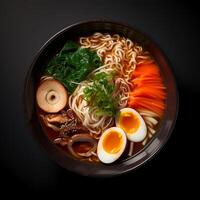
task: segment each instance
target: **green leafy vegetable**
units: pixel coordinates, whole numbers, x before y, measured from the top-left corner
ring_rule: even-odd
[[[117,99],[112,97],[113,92],[115,91],[115,87],[113,81],[112,82],[113,77],[113,73],[109,73],[101,72],[94,75],[94,76],[92,80],[92,84],[88,86],[84,89],[84,99],[88,102],[91,109],[94,107],[97,107],[96,113],[94,113],[98,116],[104,116],[102,115],[111,116],[115,116],[117,109]]]
[[[45,71],[45,74],[52,76],[63,83],[67,89],[69,93],[73,93],[77,85],[76,83],[78,83],[85,79],[88,74],[93,70],[101,65],[101,63],[100,59],[95,52],[85,48],[80,48],[76,43],[72,41],[68,41],[57,55],[50,60]]]

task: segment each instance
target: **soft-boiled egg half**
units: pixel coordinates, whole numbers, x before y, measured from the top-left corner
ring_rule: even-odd
[[[141,142],[146,137],[147,133],[147,128],[145,123],[143,119],[139,113],[135,110],[131,108],[124,108],[120,110],[116,118],[116,126],[122,129],[123,129],[127,136],[128,140],[135,142]]]
[[[109,164],[115,161],[121,156],[125,149],[127,141],[126,135],[122,129],[118,127],[112,127],[104,131],[98,143],[97,152],[98,158],[99,158],[101,162]]]

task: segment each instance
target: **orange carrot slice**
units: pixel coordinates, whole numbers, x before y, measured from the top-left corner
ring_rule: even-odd
[[[161,78],[158,66],[154,63],[144,63],[146,64],[141,64],[136,66],[136,70],[133,72],[132,76],[132,80],[131,82],[133,86],[132,90],[129,94],[129,97],[128,106],[137,109],[147,109],[156,113],[161,117],[165,108],[165,104],[164,101],[166,97],[166,94],[165,87]]]

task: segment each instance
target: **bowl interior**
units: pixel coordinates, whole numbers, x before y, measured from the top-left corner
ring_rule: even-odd
[[[32,64],[30,67],[26,77],[24,95],[26,115],[35,139],[45,148],[49,155],[63,167],[69,170],[83,175],[96,176],[111,176],[124,173],[136,168],[148,160],[165,144],[171,133],[176,119],[178,108],[178,96],[175,81],[168,62],[162,52],[152,40],[140,32],[126,25],[118,23],[105,21],[90,21],[76,24],[63,29],[47,41],[43,47],[38,51]],[[151,141],[140,151],[132,157],[117,163],[110,165],[97,164],[82,162],[67,156],[52,143],[51,143],[43,132],[37,118],[35,106],[35,96],[37,81],[41,73],[43,67],[48,63],[49,59],[59,51],[67,40],[71,39],[75,39],[81,36],[93,34],[95,32],[99,32],[116,33],[137,42],[150,52],[160,67],[164,82],[167,88],[166,109],[164,116],[159,129]]]

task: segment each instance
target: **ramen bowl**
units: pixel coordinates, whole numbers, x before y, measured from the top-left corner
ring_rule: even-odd
[[[149,37],[132,27],[120,23],[108,21],[88,21],[74,24],[65,28],[57,33],[46,42],[37,53],[31,65],[28,70],[25,82],[24,96],[26,117],[30,126],[30,128],[35,139],[47,152],[51,158],[64,168],[68,170],[85,176],[102,177],[119,175],[134,170],[148,161],[165,145],[171,134],[176,120],[178,109],[178,94],[175,80],[168,61],[160,49]],[[115,33],[135,41],[151,53],[160,68],[166,88],[166,107],[164,115],[159,127],[155,135],[148,144],[143,147],[142,149],[132,156],[128,158],[110,165],[106,165],[101,163],[95,163],[83,162],[68,156],[55,145],[48,138],[44,133],[37,116],[35,98],[38,78],[41,74],[41,68],[47,64],[50,58],[52,58],[65,43],[68,40],[79,37],[93,34],[94,32],[98,32],[114,34]]]

